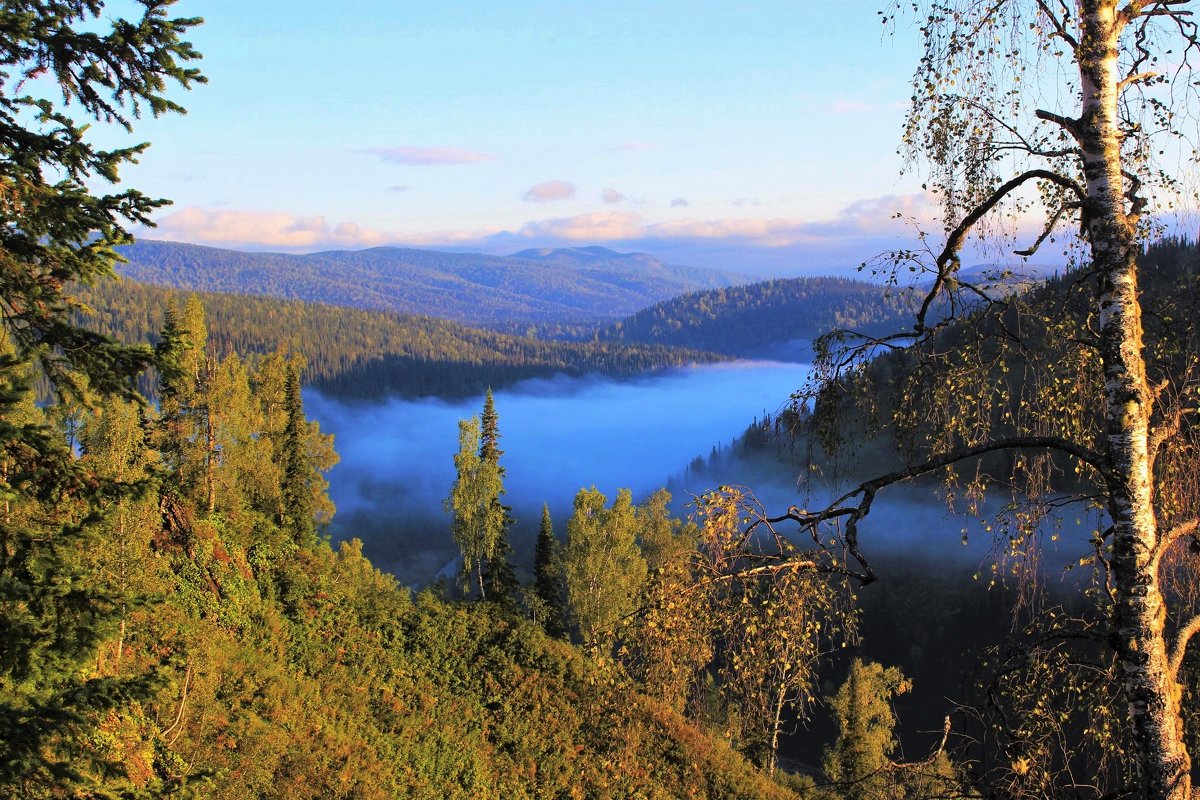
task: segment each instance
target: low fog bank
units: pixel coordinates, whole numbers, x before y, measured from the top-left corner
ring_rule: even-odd
[[[881,489],[858,527],[861,553],[877,568],[920,563],[946,572],[990,581],[997,557],[1006,555],[1012,497],[997,485],[990,490],[977,515],[969,514],[961,501],[951,508],[942,487],[934,479],[897,485]],[[782,452],[774,443],[762,452],[744,455],[739,443],[728,449],[692,460],[691,466],[671,479],[668,487],[677,498],[695,495],[724,484],[749,490],[768,516],[781,516],[793,505],[803,510],[820,511],[857,484],[847,480],[836,483],[814,480],[805,484],[800,479],[805,470],[798,455]],[[1048,585],[1058,582],[1072,582],[1091,573],[1063,571],[1093,553],[1090,538],[1108,525],[1107,517],[1078,503],[1059,508],[1039,525],[1035,553]],[[993,574],[999,581],[1015,563],[1012,557]],[[796,531],[783,522],[779,531],[786,533]]]
[[[577,379],[564,377],[530,380],[495,392],[508,502],[517,521],[512,537],[518,558],[530,558],[542,503],[548,503],[561,537],[578,489],[594,486],[612,499],[619,488],[630,488],[638,499],[662,486],[697,454],[719,443],[729,444],[757,414],[777,412],[808,374],[804,364],[754,361],[692,367],[637,380],[616,382],[599,378]],[[392,399],[376,404],[345,404],[306,389],[306,412],[332,434],[342,462],[330,472],[331,495],[339,510],[330,529],[334,539],[361,538],[371,560],[407,583],[425,583],[457,554],[442,505],[454,478],[453,457],[458,445],[458,421],[481,413],[483,396],[453,401]]]
[[[717,459],[703,470],[689,469],[688,465],[718,449],[727,449],[754,418],[778,412],[808,373],[806,364],[752,361],[694,367],[632,381],[559,378],[526,381],[495,393],[508,502],[516,521],[511,537],[518,566],[529,567],[543,501],[549,504],[557,534],[562,538],[577,490],[593,485],[612,499],[618,488],[629,487],[638,501],[662,485],[672,489],[676,514],[687,516],[694,497],[725,483],[749,487],[770,514],[780,514],[793,504],[816,510],[835,496],[832,489],[818,486],[803,493],[797,489],[798,467],[771,459]],[[306,409],[334,439],[342,461],[328,475],[338,512],[330,530],[335,541],[359,537],[372,561],[409,585],[423,585],[439,577],[452,577],[457,550],[450,537],[450,519],[441,506],[454,478],[453,455],[457,449],[458,421],[481,412],[483,397],[452,401],[392,399],[378,404],[345,404],[306,389]],[[950,514],[933,486],[899,487],[882,492],[860,527],[864,552],[871,558],[915,558],[960,569],[985,570],[995,537],[977,521]],[[1047,541],[1046,563],[1059,564],[1077,558],[1096,521],[1084,518],[1078,531],[1064,531],[1061,552]]]

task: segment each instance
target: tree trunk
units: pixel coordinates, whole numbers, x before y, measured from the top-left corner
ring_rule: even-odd
[[[779,742],[782,726],[782,714],[786,702],[788,674],[785,667],[782,673],[774,704],[771,728],[771,735],[765,770],[769,775],[774,775],[778,766],[778,756]]]
[[[212,408],[206,404],[205,411],[206,435],[205,489],[206,509],[210,517],[215,511],[215,481],[216,437]]]
[[[1123,671],[1142,795],[1151,799],[1190,800],[1190,760],[1183,742],[1179,686],[1170,668],[1164,631],[1166,612],[1160,585],[1158,540],[1148,445],[1152,402],[1143,355],[1141,312],[1138,290],[1136,231],[1127,216],[1117,111],[1119,90],[1117,52],[1122,23],[1113,0],[1083,0],[1079,59],[1084,101],[1077,138],[1082,149],[1087,196],[1086,215],[1094,265],[1100,280],[1099,299],[1100,349],[1105,381],[1105,416],[1108,457],[1112,472],[1109,481],[1109,512],[1113,522],[1111,567],[1116,600],[1112,630],[1113,646]]]

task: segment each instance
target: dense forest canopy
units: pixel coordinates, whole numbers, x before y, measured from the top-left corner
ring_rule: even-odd
[[[837,328],[868,334],[888,333],[913,315],[917,308],[915,294],[897,288],[844,278],[814,277],[773,280],[691,293],[654,305],[601,330],[597,337],[603,341],[671,345],[746,357],[762,357],[798,340],[807,343]]]
[[[244,252],[170,242],[145,240],[119,251],[127,261],[118,271],[139,281],[194,291],[257,294],[391,312],[430,314],[472,325],[583,322],[612,319],[690,290],[732,285],[748,279],[738,273],[669,265],[647,255],[586,248],[517,254],[510,257],[386,247],[352,251],[331,251],[302,255]]]
[[[619,378],[721,358],[711,354],[659,345],[553,342],[491,332],[428,316],[403,315],[298,301],[235,294],[209,293],[198,295],[206,309],[209,341],[219,354],[237,353],[247,357],[285,347],[306,359],[305,379],[324,391],[348,399],[382,398],[389,395],[454,397],[480,393],[489,386],[501,387],[522,379],[563,374],[581,376],[592,373]],[[78,325],[128,344],[156,341],[168,301],[182,302],[184,295],[165,288],[124,279],[80,288],[77,297],[87,310],[73,316]],[[144,381],[143,390],[152,395],[154,387]]]

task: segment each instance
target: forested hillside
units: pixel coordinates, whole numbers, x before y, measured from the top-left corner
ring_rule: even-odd
[[[869,334],[889,332],[915,311],[913,296],[894,289],[845,278],[818,277],[771,280],[745,285],[689,293],[642,310],[600,331],[601,341],[671,345],[752,358],[774,355],[803,356],[803,345],[834,328],[846,328]]]
[[[631,376],[680,365],[714,360],[717,356],[662,346],[551,342],[479,330],[445,320],[246,295],[210,293],[200,295],[207,311],[210,342],[217,353],[263,354],[284,346],[307,359],[306,381],[342,397],[419,396],[455,396],[480,393],[489,386],[503,386],[524,378],[596,373],[612,377]],[[181,301],[182,293],[126,279],[81,288],[79,297],[92,311],[75,315],[79,324],[130,344],[156,340],[163,312],[171,296]]]
[[[1128,762],[1113,755],[1130,747],[1121,684],[1111,677],[1118,668],[1107,637],[1114,595],[1103,587],[1112,569],[1110,509],[1095,501],[1106,476],[1087,447],[1069,443],[1095,441],[1104,422],[1095,398],[1104,394],[1093,339],[1071,333],[1092,328],[1097,311],[1086,299],[1097,278],[1085,265],[1023,293],[967,308],[960,319],[935,329],[919,349],[883,349],[867,345],[862,360],[841,361],[814,393],[801,392],[794,408],[756,421],[732,447],[693,462],[690,469],[701,477],[768,473],[780,469],[806,476],[804,487],[841,496],[832,511],[855,519],[853,545],[882,581],[861,591],[866,654],[901,666],[921,698],[910,718],[918,721],[942,695],[956,695],[968,709],[964,749],[989,784],[1011,781],[1048,795],[1078,767],[1109,784],[1119,783]],[[1184,241],[1164,240],[1147,247],[1139,257],[1146,349],[1165,409],[1154,472],[1162,483],[1160,519],[1172,531],[1190,531],[1162,546],[1159,572],[1171,607],[1163,612],[1169,630],[1185,632],[1199,610],[1195,528],[1183,523],[1195,510],[1178,500],[1196,492],[1196,433],[1192,408],[1200,346],[1194,321],[1200,318],[1200,248]],[[926,502],[936,494],[960,519],[962,543],[993,550],[989,559],[960,558],[952,533],[937,551],[896,553],[886,542],[895,531],[919,530],[922,523],[889,510],[886,497],[902,491],[906,483]],[[1177,681],[1182,696],[1181,737],[1190,749],[1200,745],[1200,660],[1194,650],[1177,650]],[[1037,775],[1013,770],[1012,754],[1028,752],[1032,742],[1043,766]],[[859,492],[869,494],[866,508],[845,502]],[[930,642],[950,652],[931,660]],[[1008,450],[990,445],[991,440],[1017,443]],[[979,596],[957,595],[974,583]],[[938,720],[925,716],[926,731]]]
[[[547,635],[507,605],[450,603],[431,592],[415,597],[364,559],[356,540],[332,550],[320,531],[333,513],[322,474],[336,461],[331,439],[303,416],[298,358],[275,351],[249,367],[235,352],[220,358],[208,345],[204,309],[193,296],[182,309],[170,304],[156,350],[159,409],[114,397],[94,398],[91,406],[38,409],[27,384],[6,384],[1,424],[44,436],[52,459],[28,460],[10,446],[0,463],[4,523],[0,564],[21,580],[4,584],[0,725],[5,749],[0,765],[0,794],[24,798],[95,796],[231,798],[442,798],[678,797],[730,798],[790,796],[728,747],[638,689],[627,674]],[[3,338],[0,362],[13,355]]]
[[[195,291],[256,294],[401,313],[431,315],[475,325],[511,322],[578,322],[613,319],[692,289],[729,285],[745,280],[745,275],[669,265],[647,256],[612,252],[580,258],[567,251],[558,257],[544,256],[529,259],[384,247],[357,251],[333,251],[303,255],[244,252],[163,241],[143,240],[120,251],[129,262],[119,267],[121,273],[139,281]]]

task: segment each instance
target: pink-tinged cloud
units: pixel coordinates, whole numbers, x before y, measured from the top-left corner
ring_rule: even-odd
[[[322,215],[305,217],[279,212],[260,212],[225,210],[208,210],[190,206],[159,219],[157,227],[143,232],[149,237],[226,247],[259,249],[270,248],[285,250],[321,249],[333,247],[365,247],[386,244],[396,239],[382,232],[364,228],[353,222],[341,222],[331,227]]]
[[[530,221],[518,227],[412,233],[371,230],[349,221],[329,225],[323,216],[306,217],[278,212],[250,212],[188,208],[163,216],[157,228],[137,232],[141,236],[240,249],[304,252],[389,245],[467,249],[502,254],[530,246],[555,246],[603,243],[614,248],[650,252],[675,263],[734,268],[761,274],[846,269],[887,250],[914,246],[918,239],[915,224],[936,236],[941,230],[937,208],[924,194],[866,199],[851,204],[828,219],[729,217],[702,219],[651,220],[635,212],[609,211]]]
[[[563,180],[549,180],[533,186],[524,193],[523,200],[533,202],[544,202],[568,199],[574,196],[577,188],[571,183]]]
[[[619,203],[625,200],[626,196],[617,190],[612,188],[607,188],[602,191],[601,197],[603,201],[608,204],[614,204]]]
[[[752,246],[777,247],[824,240],[841,240],[859,237],[904,236],[913,233],[912,220],[930,230],[936,230],[936,210],[923,195],[874,198],[852,203],[831,219],[809,220],[790,218],[765,219],[749,217],[733,217],[702,220],[692,219],[652,222],[634,212],[600,212],[529,222],[513,233],[502,235],[526,239],[577,241],[664,240],[736,240]]]
[[[574,241],[608,241],[638,238],[645,235],[646,223],[640,215],[628,212],[601,212],[525,223],[514,235],[521,238]]]
[[[367,148],[360,151],[371,154],[388,162],[414,166],[437,166],[475,163],[495,159],[494,155],[486,153],[453,147],[423,146],[394,146],[392,147]]]

